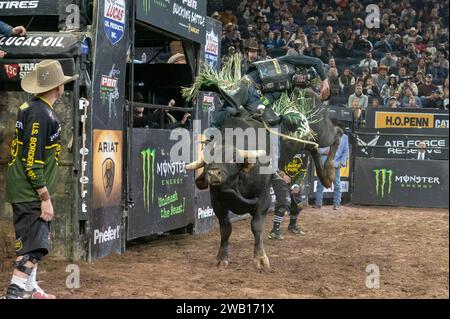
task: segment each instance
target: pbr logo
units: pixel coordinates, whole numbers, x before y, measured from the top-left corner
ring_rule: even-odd
[[[8,77],[8,78],[12,80],[16,78],[19,73],[19,64],[5,64],[4,67],[6,73]]]
[[[151,148],[147,148],[141,152],[142,159],[143,191],[143,195],[144,207],[148,212],[150,208],[150,201],[152,204],[154,200],[155,178],[155,168],[156,154],[156,150]]]
[[[382,198],[386,195],[390,195],[392,188],[392,181],[393,171],[389,169],[374,169],[373,171],[375,175],[375,180],[376,194]]]
[[[106,196],[109,198],[112,192],[114,184],[115,170],[115,165],[114,161],[110,158],[107,158],[103,163],[102,168],[103,184]]]
[[[103,75],[101,78],[100,93],[100,97],[103,103],[108,102],[108,116],[110,120],[113,114],[115,118],[117,115],[116,104],[116,100],[119,99],[120,95],[118,87],[118,79],[116,75],[120,74],[120,70],[115,69],[115,65],[113,65],[108,75]]]
[[[125,0],[105,0],[104,25],[104,29],[108,38],[113,45],[117,44],[123,37],[125,30],[125,21],[126,13]]]

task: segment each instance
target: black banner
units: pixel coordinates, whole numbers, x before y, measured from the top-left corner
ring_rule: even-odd
[[[209,66],[216,70],[220,69],[221,59],[221,43],[222,23],[217,20],[206,16],[206,34],[205,43],[202,47],[202,52],[204,52],[204,59],[202,59],[202,62],[206,62]]]
[[[9,0],[2,0],[0,3],[0,16],[20,16],[55,15],[59,15],[60,11],[60,3],[66,5],[68,1],[62,2],[64,1],[46,0],[25,0],[21,1]]]
[[[422,128],[440,128],[449,129],[449,110],[414,108],[393,109],[389,108],[368,108],[366,111],[366,127],[369,128]]]
[[[418,155],[418,149],[416,149],[421,141],[424,141],[427,147],[425,155],[426,159],[439,160],[449,160],[449,139],[448,132],[441,129],[359,129],[356,133],[356,137],[358,146],[356,154],[357,157],[388,158],[417,159]],[[430,136],[417,136],[413,134],[424,135]]]
[[[207,7],[207,1],[201,0],[137,0],[136,19],[161,29],[191,40],[195,42],[204,44],[205,42]]]
[[[98,11],[94,59],[94,75],[92,80],[93,90],[93,103],[94,107],[93,124],[93,129],[123,129],[123,113],[125,102],[125,94],[128,32],[126,28],[128,19],[127,6],[127,0],[107,1],[98,1]]]
[[[44,59],[53,58],[64,58],[73,57],[81,55],[82,49],[82,44],[84,40],[84,35],[78,35],[62,33],[30,33],[23,37],[10,37],[0,36],[0,49],[7,53],[6,58],[12,59],[21,58],[40,58]]]
[[[131,190],[134,207],[130,210],[128,218],[128,239],[132,239],[176,229],[186,226],[194,222],[194,182],[192,173],[185,171],[185,162],[172,162],[170,156],[170,150],[177,141],[170,140],[170,130],[143,129],[132,129],[133,141],[131,159],[131,169],[128,173],[132,181]]]
[[[29,59],[0,59],[0,82],[20,82],[26,74],[30,72],[35,70],[37,64],[43,60]],[[75,64],[73,59],[68,58],[66,59],[58,59],[63,67],[64,74],[75,74]]]
[[[93,137],[92,150],[93,157],[92,206],[90,242],[91,250],[91,258],[95,259],[116,252],[121,252],[125,234],[122,222],[122,194],[123,124],[123,115],[125,103],[125,85],[127,56],[128,24],[127,0],[106,0],[97,2],[95,44],[92,84],[91,109]]]
[[[403,206],[416,207],[426,207],[449,208],[449,199],[448,195],[449,187],[449,166],[448,161],[420,160],[371,159],[358,157],[355,159],[354,182],[354,191],[352,195],[352,203],[356,204],[371,205]]]
[[[343,107],[337,106],[333,106],[329,105],[331,106],[326,106],[328,113],[329,118],[334,118],[340,121],[351,122],[353,121],[353,117],[352,112],[350,109]]]

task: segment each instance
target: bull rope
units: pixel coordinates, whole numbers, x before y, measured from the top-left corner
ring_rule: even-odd
[[[309,141],[304,140],[292,137],[288,135],[281,133],[278,132],[272,129],[267,125],[265,121],[263,121],[265,128],[269,133],[285,138],[289,140],[295,141],[301,143],[309,145],[312,145],[314,148],[315,149],[319,148],[319,144],[315,142]]]

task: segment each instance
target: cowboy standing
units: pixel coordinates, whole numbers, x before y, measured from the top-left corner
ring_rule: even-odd
[[[64,93],[64,84],[76,80],[78,75],[70,77],[64,75],[61,65],[57,60],[44,60],[38,64],[36,70],[26,75],[21,82],[21,86],[24,91],[35,95],[30,101],[22,104],[19,108],[14,139],[11,146],[11,154],[6,179],[6,200],[12,204],[14,225],[16,236],[15,246],[17,258],[13,264],[14,270],[10,285],[6,294],[6,299],[55,299],[54,295],[46,294],[36,283],[37,264],[49,252],[50,223],[54,216],[52,197],[56,190],[57,170],[59,153],[61,148],[60,143],[61,125],[53,106]]]

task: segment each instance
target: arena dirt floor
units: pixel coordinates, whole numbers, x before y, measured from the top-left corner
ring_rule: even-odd
[[[166,236],[160,239],[130,247],[126,254],[110,256],[91,264],[79,263],[81,271],[81,289],[68,290],[65,286],[67,262],[51,257],[41,266],[41,286],[62,298],[320,298],[449,298],[449,210],[346,206],[336,213],[328,205],[319,210],[305,209],[301,218],[301,224],[307,232],[306,236],[297,237],[284,233],[284,240],[276,242],[266,239],[265,246],[273,268],[269,271],[257,271],[252,263],[253,239],[248,219],[234,223],[230,246],[230,263],[227,269],[217,269],[215,259],[219,241],[218,229],[207,235],[194,236],[184,235]],[[366,284],[366,267],[370,264],[378,265],[380,272],[380,289],[367,289]],[[6,287],[9,279],[9,263],[4,263],[0,276],[0,287]],[[271,226],[271,214],[266,220],[265,239]],[[287,226],[287,219],[283,225],[283,231]]]

